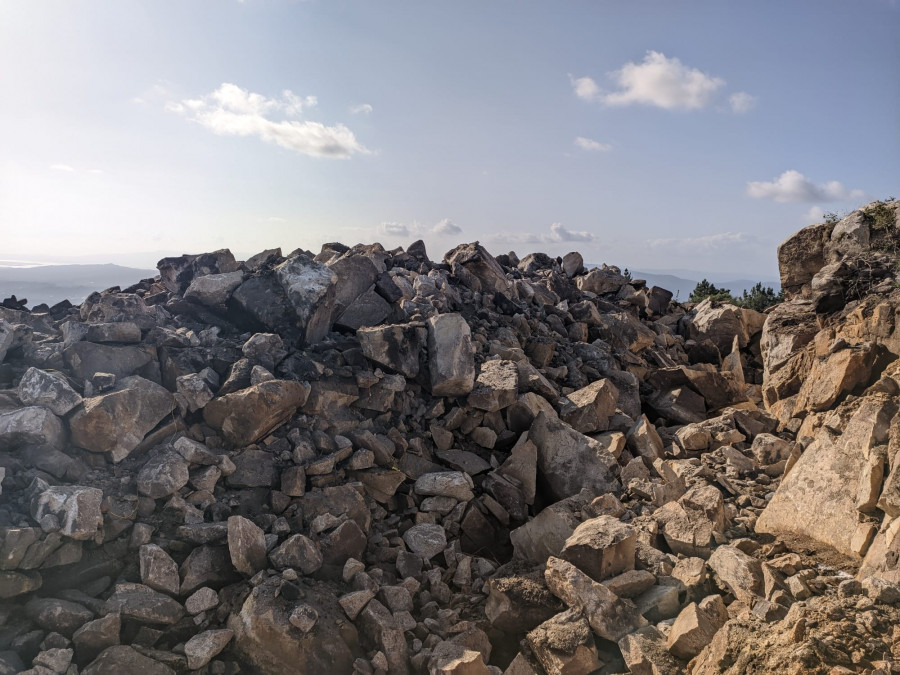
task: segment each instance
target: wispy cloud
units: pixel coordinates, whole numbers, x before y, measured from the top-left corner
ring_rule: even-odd
[[[590,101],[596,100],[601,97],[601,92],[600,88],[592,78],[586,76],[577,78],[569,74],[570,82],[576,95],[583,100]]]
[[[501,232],[488,237],[490,241],[500,244],[504,243],[517,244],[554,244],[572,242],[590,242],[596,240],[596,235],[587,231],[574,231],[566,229],[561,223],[557,222],[550,225],[549,232],[541,233],[517,232]]]
[[[642,62],[629,62],[608,75],[616,87],[613,91],[604,91],[592,77],[569,77],[575,95],[585,101],[598,101],[610,106],[645,105],[671,110],[693,110],[705,108],[714,102],[721,89],[726,85],[725,80],[684,64],[677,57],[670,58],[660,52],[648,50]],[[733,112],[746,112],[755,102],[755,98],[745,92],[739,92],[732,95],[729,101]]]
[[[410,234],[409,228],[404,224],[396,222],[384,222],[379,226],[378,230],[379,234],[398,237],[408,237]]]
[[[432,228],[431,232],[440,235],[456,235],[461,233],[462,229],[451,220],[446,218],[440,221]]]
[[[557,222],[550,225],[550,232],[544,239],[549,242],[587,242],[592,241],[596,238],[594,234],[586,231],[575,231],[567,230],[561,223]]]
[[[757,102],[757,98],[745,92],[738,92],[733,94],[729,98],[729,103],[733,112],[737,114],[742,114],[748,112],[756,106]]]
[[[651,249],[660,249],[680,254],[702,254],[706,255],[731,250],[741,250],[762,245],[758,238],[745,232],[718,232],[697,237],[666,237],[658,239],[648,239],[647,243]]]
[[[700,252],[707,253],[715,252],[756,243],[755,238],[744,232],[728,232],[718,233],[694,237],[649,239],[647,242],[650,247],[656,249],[665,249],[678,252],[687,251],[694,253]]]
[[[53,170],[67,172],[75,172],[75,169],[71,166],[67,164],[61,163],[57,163],[50,165],[49,169]]]
[[[852,199],[857,200],[865,198],[865,192],[858,189],[848,189],[838,181],[831,181],[820,184],[815,183],[801,173],[795,170],[788,170],[772,181],[752,181],[747,183],[747,192],[749,196],[759,199],[769,199],[779,202],[823,202],[847,200]]]
[[[582,137],[577,137],[574,142],[576,146],[584,150],[594,152],[606,152],[611,150],[612,146],[608,144],[599,142],[590,138]]]
[[[296,117],[317,104],[315,96],[300,97],[286,89],[279,98],[269,98],[260,94],[251,92],[231,83],[224,83],[212,93],[197,99],[186,99],[179,102],[171,102],[166,106],[167,110],[180,114],[218,135],[231,136],[256,136],[262,140],[301,154],[315,157],[348,158],[355,154],[370,152],[360,144],[351,130],[342,124],[329,126],[316,122],[291,119],[271,119],[277,114],[286,117]]]
[[[350,114],[362,114],[367,115],[373,113],[373,106],[367,103],[362,104],[353,106],[350,107]]]

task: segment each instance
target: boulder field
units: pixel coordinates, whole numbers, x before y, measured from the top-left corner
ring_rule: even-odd
[[[80,305],[0,308],[0,674],[322,673],[472,675],[552,675],[590,673],[892,673],[900,654],[900,323],[898,204],[876,202],[834,222],[805,228],[780,245],[779,260],[786,301],[763,312],[707,300],[691,306],[610,266],[587,269],[581,255],[492,255],[477,242],[459,245],[434,262],[420,241],[405,249],[328,244],[318,253],[271,249],[240,262],[227,250],[163,259],[154,279],[92,294]]]

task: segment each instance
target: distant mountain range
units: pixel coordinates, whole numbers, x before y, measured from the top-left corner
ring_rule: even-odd
[[[780,281],[768,279],[730,279],[725,275],[714,273],[707,273],[699,271],[677,269],[679,270],[657,270],[649,271],[629,270],[633,279],[644,279],[648,286],[658,286],[666,289],[675,294],[680,302],[686,302],[696,286],[703,278],[721,288],[727,289],[735,296],[740,296],[744,291],[748,291],[760,281],[764,287],[771,287],[777,293],[780,289]],[[600,265],[587,264],[588,267]]]
[[[22,266],[22,263],[11,261],[0,261],[0,300],[14,295],[19,299],[27,298],[29,307],[43,303],[51,305],[66,299],[75,304],[80,304],[91,292],[104,290],[113,286],[128,287],[145,278],[152,278],[158,274],[157,270],[126,267],[113,264],[79,264]]]

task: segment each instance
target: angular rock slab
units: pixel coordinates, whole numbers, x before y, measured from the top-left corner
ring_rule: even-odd
[[[161,663],[143,655],[128,645],[116,645],[107,648],[93,661],[80,672],[84,675],[110,675],[114,673],[139,673],[143,675],[175,675],[175,671],[167,666]]]
[[[28,406],[0,413],[0,447],[10,449],[25,445],[47,445],[60,450],[65,442],[65,427],[61,420],[48,409],[41,406]]]
[[[82,402],[82,398],[68,383],[63,376],[49,373],[32,366],[23,375],[18,386],[18,397],[25,406],[44,406],[56,415],[61,416],[65,415]]]
[[[601,581],[609,577],[634,569],[637,534],[635,529],[608,515],[602,515],[582,522],[566,541],[559,557],[571,563],[596,581]]]
[[[759,561],[733,546],[720,546],[712,554],[709,559],[708,564],[721,584],[738,599],[751,606],[764,594],[764,580],[762,567]]]
[[[304,344],[312,344],[321,341],[330,330],[333,321],[337,276],[329,268],[304,255],[298,255],[287,260],[275,268],[275,274],[283,289],[298,319]]]
[[[756,532],[776,534],[787,533],[808,537],[828,545],[847,555],[858,556],[851,543],[858,524],[856,501],[857,480],[865,466],[869,449],[887,441],[889,423],[896,411],[892,405],[867,399],[851,418],[841,437],[834,441],[825,429],[819,432],[814,442],[805,450],[789,473],[785,476],[768,505],[760,515],[756,525]]]
[[[173,395],[162,386],[138,376],[130,376],[119,381],[112,392],[85,399],[83,409],[77,411],[69,421],[73,444],[91,451],[109,453],[114,462],[119,462],[141,443],[145,435],[174,410],[176,403]]]
[[[560,418],[576,430],[584,434],[608,430],[609,419],[615,412],[619,394],[617,389],[608,379],[601,379],[589,385],[570,394],[561,400],[560,413]]]
[[[248,596],[240,610],[229,617],[228,625],[234,632],[233,650],[246,660],[254,671],[270,675],[293,675],[297,673],[349,673],[353,671],[354,651],[359,648],[357,630],[346,618],[335,596],[326,589],[314,586],[306,590],[305,602],[316,609],[319,619],[310,632],[303,633],[289,622],[295,605],[276,593],[280,590],[281,580],[276,577],[262,583]]]
[[[670,652],[679,658],[689,660],[701,652],[712,640],[715,634],[725,623],[729,618],[727,610],[720,595],[712,595],[705,598],[699,603],[691,603],[683,609],[676,619],[667,638],[667,646]]]
[[[46,515],[51,514],[57,518],[60,526],[60,533],[75,540],[87,540],[93,538],[103,521],[101,506],[103,491],[97,488],[78,486],[50,486],[32,499],[31,510],[33,518],[39,522]]]
[[[220,430],[227,441],[234,447],[240,447],[252,444],[263,438],[273,429],[293,416],[297,409],[305,403],[310,391],[310,386],[305,383],[282,380],[270,380],[212,400],[203,409],[204,421],[215,429]]]
[[[118,379],[133,375],[147,366],[151,366],[157,357],[155,348],[140,345],[116,346],[86,342],[77,342],[65,349],[63,353],[64,359],[74,377],[80,380],[90,379],[97,372],[111,373]]]
[[[607,640],[617,641],[629,633],[648,624],[634,603],[626,599],[621,599],[606,587],[594,581],[569,562],[551,556],[548,560],[544,575],[548,589],[568,606],[583,611],[594,633]]]
[[[518,394],[518,368],[514,362],[503,360],[491,360],[483,363],[476,379],[474,387],[468,397],[467,402],[470,407],[491,412],[502,410],[516,402]]]
[[[222,305],[226,302],[233,292],[243,281],[243,271],[237,271],[218,274],[211,274],[198,277],[193,280],[184,293],[184,297],[193,299],[204,305],[213,307]]]
[[[427,343],[428,345],[429,371],[431,390],[434,396],[460,396],[468,394],[472,391],[475,381],[475,367],[470,328],[461,314],[442,314],[429,318],[427,323],[428,333]]]
[[[250,577],[266,567],[266,543],[264,531],[251,521],[241,516],[229,516],[227,523],[228,531],[227,536],[229,552],[232,563],[237,570],[246,576]]]
[[[535,418],[529,431],[529,439],[538,447],[538,470],[549,490],[549,496],[554,502],[576,494],[584,487],[599,493],[613,492],[619,489],[620,485],[616,477],[619,469],[616,459],[603,444],[576,431],[558,419],[550,418],[544,411]]]
[[[424,325],[412,323],[395,325],[366,327],[357,330],[357,334],[363,354],[369,359],[378,364],[412,379],[418,376],[420,368],[419,358],[427,343],[427,331]]]
[[[534,655],[548,675],[566,675],[570,673],[592,673],[601,666],[594,639],[587,622],[579,610],[569,609],[551,618],[527,634],[526,639]]]

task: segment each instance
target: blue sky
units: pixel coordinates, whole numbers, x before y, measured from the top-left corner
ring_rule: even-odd
[[[316,250],[325,242],[380,242],[390,249],[423,237],[434,259],[459,241],[481,240],[493,253],[581,250],[587,260],[644,269],[685,268],[777,279],[775,246],[802,226],[900,191],[900,5],[890,0],[836,0],[731,2],[611,1],[532,2],[520,0],[438,2],[338,0],[0,1],[0,230],[4,257],[154,264],[160,252],[197,252],[228,246],[240,257],[275,246]]]

